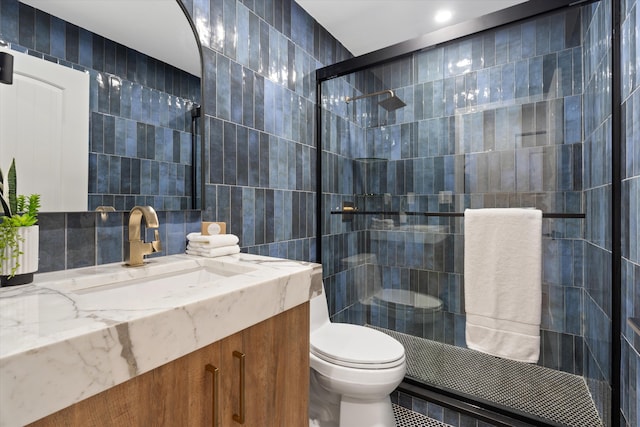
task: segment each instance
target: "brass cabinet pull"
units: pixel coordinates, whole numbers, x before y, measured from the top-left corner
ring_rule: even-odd
[[[207,364],[205,367],[206,371],[212,374],[213,378],[212,393],[213,391],[212,404],[212,427],[218,427],[219,425],[219,369],[211,364]]]
[[[238,358],[240,364],[239,387],[239,414],[233,414],[233,420],[241,424],[244,424],[245,418],[245,354],[241,352],[237,351],[233,351],[233,357]]]

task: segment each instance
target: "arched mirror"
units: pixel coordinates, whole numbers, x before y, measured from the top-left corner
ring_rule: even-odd
[[[94,210],[100,206],[112,206],[117,210],[127,210],[136,205],[151,205],[160,210],[181,210],[201,208],[201,138],[199,113],[201,62],[199,46],[191,24],[179,0],[129,0],[123,3],[104,0],[3,0],[3,18],[0,23],[1,49],[14,55],[14,85],[0,85],[3,101],[0,105],[0,117],[14,126],[3,125],[0,134],[0,168],[6,173],[12,158],[16,157],[19,194],[40,193],[44,212]],[[34,59],[44,67],[40,78],[31,68]],[[58,70],[66,76],[62,81],[49,81]],[[81,145],[70,148],[74,138]],[[68,89],[76,83],[81,89]]]

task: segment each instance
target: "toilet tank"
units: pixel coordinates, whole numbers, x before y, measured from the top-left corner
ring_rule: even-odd
[[[310,331],[312,332],[315,330],[328,323],[330,323],[328,310],[328,306],[324,289],[324,283],[323,285],[321,294],[315,297],[310,300]]]

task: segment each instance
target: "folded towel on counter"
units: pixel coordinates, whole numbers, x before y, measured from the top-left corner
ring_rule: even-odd
[[[239,253],[240,249],[238,245],[236,245],[221,247],[208,249],[200,248],[194,248],[189,245],[187,248],[186,253],[190,255],[194,255],[213,258],[213,257],[217,257]]]
[[[541,286],[542,244],[541,232],[542,214],[540,210],[530,209],[507,208],[503,209],[466,209],[464,216],[464,293],[466,313],[466,341],[469,348],[496,356],[528,363],[536,363],[539,357],[542,290]]]
[[[186,236],[190,244],[194,244],[194,246],[200,246],[204,248],[214,248],[230,246],[237,245],[240,239],[235,235],[231,234],[203,235],[200,233],[190,233]]]

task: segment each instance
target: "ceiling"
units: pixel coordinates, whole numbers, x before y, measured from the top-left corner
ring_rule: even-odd
[[[295,0],[353,54],[357,56],[415,38],[451,24],[458,23],[524,2],[525,0]],[[19,0],[25,3],[177,67],[197,76],[201,74],[200,57],[196,40],[187,19],[175,19],[184,15],[176,0]],[[434,14],[442,8],[452,11],[452,18],[446,23],[435,23]]]
[[[421,36],[448,25],[459,23],[524,2],[527,0],[294,0],[334,36],[353,54],[357,56]],[[452,14],[451,20],[444,23],[437,23],[434,18],[435,12],[447,8]]]

